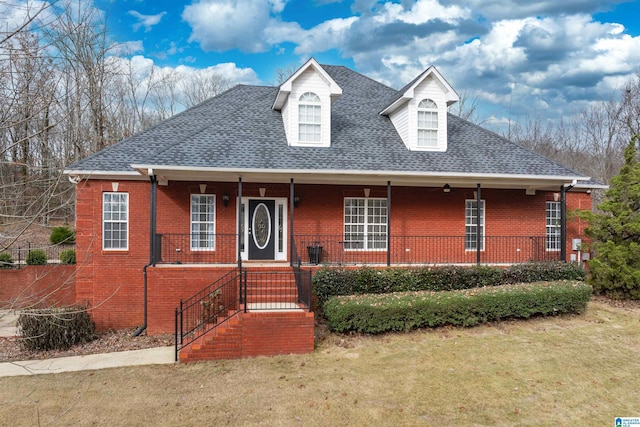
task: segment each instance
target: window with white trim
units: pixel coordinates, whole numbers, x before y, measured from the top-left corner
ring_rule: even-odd
[[[347,250],[355,250],[359,249],[372,250],[387,250],[387,199],[365,198],[345,198],[344,203],[344,248]]]
[[[128,193],[110,192],[105,192],[103,195],[103,209],[102,246],[104,250],[128,250]]]
[[[424,99],[418,104],[417,143],[417,147],[431,147],[429,148],[437,147],[438,143],[437,137],[438,127],[438,112],[436,103],[430,99]]]
[[[560,251],[561,247],[561,202],[551,201],[546,201],[546,231],[545,246],[547,251]]]
[[[477,200],[473,199],[469,199],[465,201],[465,250],[477,250],[477,235],[478,231],[477,212]],[[480,250],[484,251],[485,223],[485,200],[481,200],[480,203]]]
[[[191,222],[190,226],[191,232],[190,244],[191,250],[215,250],[215,195],[191,194]]]
[[[321,102],[319,97],[315,93],[309,92],[305,92],[299,99],[299,142],[321,142]]]

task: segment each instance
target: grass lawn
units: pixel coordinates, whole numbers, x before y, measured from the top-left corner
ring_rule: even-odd
[[[408,426],[425,425],[556,426],[560,425],[613,426],[616,416],[640,416],[640,308],[617,308],[597,301],[591,302],[585,315],[506,322],[467,329],[447,328],[379,336],[346,336],[328,335],[313,354],[182,365],[166,365],[23,377],[0,378],[0,425],[192,425],[196,426],[255,425],[295,426],[380,425]]]

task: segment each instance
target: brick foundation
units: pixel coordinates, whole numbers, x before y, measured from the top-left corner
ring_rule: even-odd
[[[75,277],[76,265],[43,265],[41,266],[25,266],[19,269],[5,270],[0,270],[0,308],[7,308],[16,309],[36,307],[65,306],[73,305],[76,301]]]

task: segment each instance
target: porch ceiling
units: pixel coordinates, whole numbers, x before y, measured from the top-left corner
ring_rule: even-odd
[[[132,165],[143,176],[156,175],[160,181],[197,181],[238,182],[239,177],[245,183],[288,183],[293,179],[295,184],[355,185],[378,186],[385,186],[389,180],[392,186],[437,187],[448,184],[452,187],[467,188],[475,187],[479,182],[483,188],[543,190],[556,191],[562,184],[569,184],[589,179],[588,177],[574,176],[551,176],[480,174],[418,173],[414,172],[376,171],[302,170],[231,170],[183,168],[175,168],[163,166],[143,165]]]

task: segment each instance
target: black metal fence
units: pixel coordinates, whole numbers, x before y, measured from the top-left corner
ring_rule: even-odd
[[[324,264],[331,265],[384,264],[388,263],[395,265],[428,264],[468,264],[477,262],[476,239],[470,240],[462,236],[392,236],[387,249],[387,239],[366,238],[362,236],[351,235],[348,241],[344,235],[299,235],[295,237],[296,246],[300,251],[297,255],[302,265]],[[560,260],[560,250],[546,250],[546,236],[486,236],[481,242],[480,263],[502,264],[537,261]]]
[[[220,264],[232,264],[237,262],[237,234],[191,233],[193,234],[158,234],[156,238],[156,244],[157,262],[161,263],[180,264],[199,264],[203,263]]]
[[[10,247],[0,251],[0,254],[8,253],[13,261],[13,265],[2,264],[1,268],[19,268],[25,264],[30,251],[37,250],[43,251],[46,255],[47,263],[60,263],[60,255],[62,251],[70,249],[75,249],[75,244],[71,244],[41,245],[34,244],[27,242],[25,246]]]

